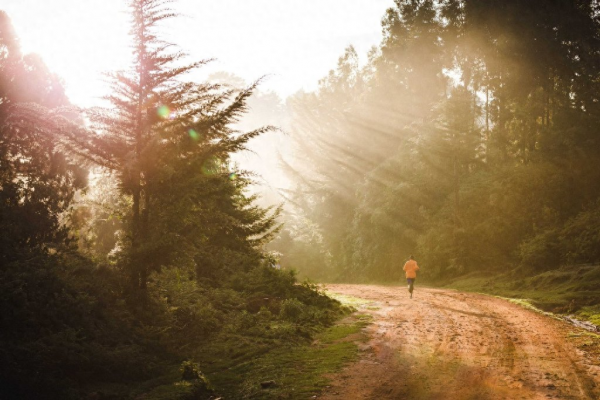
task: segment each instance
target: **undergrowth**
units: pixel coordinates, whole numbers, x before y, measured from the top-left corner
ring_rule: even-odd
[[[260,266],[210,280],[201,280],[191,271],[175,268],[167,269],[152,277],[144,297],[129,296],[124,281],[116,269],[93,267],[87,259],[74,254],[57,257],[41,257],[22,264],[10,265],[0,271],[0,325],[0,399],[75,399],[88,398],[105,399],[205,399],[216,393],[238,393],[227,398],[240,398],[240,393],[251,393],[250,377],[261,379],[272,374],[268,368],[272,364],[275,378],[287,387],[293,374],[278,366],[298,357],[297,370],[313,377],[308,380],[318,382],[316,375],[352,356],[352,344],[326,339],[332,335],[344,336],[359,328],[356,324],[333,326],[336,321],[350,313],[353,309],[327,296],[311,283],[298,283],[293,273]],[[311,348],[310,344],[320,335],[328,346]],[[323,360],[312,367],[306,353]],[[302,393],[303,387],[316,387],[307,383],[297,387]]]
[[[262,314],[251,329],[232,330],[226,329],[212,337],[210,341],[188,353],[202,368],[202,372],[210,383],[214,396],[233,399],[307,399],[319,393],[327,384],[326,374],[339,370],[344,365],[356,359],[358,352],[356,341],[365,340],[366,336],[360,332],[370,321],[370,315],[353,314],[333,325],[308,323],[306,309],[297,312],[296,307],[302,308],[299,301],[283,301],[293,305],[293,312],[286,311],[283,304],[278,318],[265,317],[267,310],[264,306],[257,314]],[[142,393],[145,400],[175,399],[202,399],[207,398],[197,394],[198,388],[181,380],[176,371],[172,371],[170,377],[162,384]],[[350,298],[339,307],[338,317],[349,314],[357,302]]]

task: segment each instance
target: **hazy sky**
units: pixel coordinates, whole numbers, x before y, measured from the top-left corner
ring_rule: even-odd
[[[335,66],[337,59],[348,45],[353,44],[363,58],[371,46],[379,43],[381,36],[380,21],[386,9],[393,4],[393,0],[180,0],[172,6],[183,16],[164,25],[165,38],[177,44],[194,59],[218,58],[204,73],[221,70],[231,72],[251,81],[265,75],[272,75],[262,87],[263,90],[273,90],[284,97],[301,89],[310,90],[315,88],[318,80]],[[20,38],[24,52],[38,52],[53,71],[62,76],[66,82],[67,93],[73,102],[87,106],[95,103],[95,99],[106,91],[101,72],[125,68],[130,60],[126,0],[2,0],[0,7],[8,13]]]

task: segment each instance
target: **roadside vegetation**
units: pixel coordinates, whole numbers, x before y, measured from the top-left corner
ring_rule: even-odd
[[[542,0],[396,0],[382,18],[382,42],[371,50],[363,66],[354,47],[349,47],[315,92],[299,92],[286,101],[297,158],[281,161],[295,187],[285,192],[288,207],[261,207],[249,192],[253,174],[238,169],[231,156],[246,149],[250,140],[278,129],[269,125],[240,130],[260,80],[242,89],[221,83],[192,81],[190,75],[211,60],[190,60],[161,36],[161,23],[176,16],[166,7],[170,0],[130,0],[132,60],[130,69],[107,74],[111,89],[102,106],[84,110],[71,105],[60,78],[48,70],[40,56],[24,54],[8,15],[0,10],[0,399],[169,399],[306,398],[327,384],[322,375],[354,359],[364,317],[348,317],[355,299],[332,299],[304,280],[400,283],[404,261],[413,254],[421,266],[420,282],[523,299],[540,308],[600,323],[600,103],[600,7],[597,0],[550,2]],[[581,345],[598,338],[581,336]]]
[[[578,266],[600,264],[600,24],[598,2],[590,0],[559,2],[506,0],[500,4],[490,0],[398,1],[382,16],[382,42],[368,53],[365,64],[354,47],[349,47],[314,92],[296,94],[289,101],[293,116],[291,132],[299,157],[287,163],[288,174],[297,187],[288,194],[294,209],[286,214],[286,225],[270,246],[277,250],[287,249],[283,265],[296,265],[301,275],[322,281],[396,283],[403,279],[402,265],[412,254],[422,267],[418,281],[532,299],[540,307],[594,317],[599,305],[597,268]]]
[[[600,274],[600,265],[582,265],[578,266],[564,267],[534,275],[527,275],[518,269],[502,274],[487,275],[476,273],[459,277],[441,286],[463,291],[480,292],[515,299],[521,299],[526,302],[541,310],[557,314],[572,315],[581,320],[590,322],[600,328]]]
[[[322,374],[336,369],[354,357],[357,345],[343,339],[358,332],[364,323],[355,319],[340,325],[334,324],[351,313],[351,309],[321,293],[314,285],[299,283],[293,271],[272,268],[277,261],[263,248],[279,230],[279,208],[260,208],[246,190],[250,182],[249,174],[237,170],[229,156],[244,149],[249,140],[275,127],[258,127],[248,132],[238,132],[234,126],[247,113],[247,103],[258,83],[239,90],[224,85],[186,81],[186,74],[207,61],[185,63],[184,55],[160,39],[160,22],[174,17],[161,0],[131,0],[133,62],[130,70],[109,74],[113,86],[104,106],[84,111],[70,105],[60,78],[50,72],[38,56],[23,54],[8,15],[0,11],[0,399],[206,399],[226,394],[228,398],[267,398],[272,391],[297,399],[324,386]],[[262,380],[274,380],[272,387],[261,388]]]

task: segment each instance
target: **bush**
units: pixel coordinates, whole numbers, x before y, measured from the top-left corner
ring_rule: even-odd
[[[49,399],[78,398],[77,391],[87,384],[100,381],[127,382],[147,378],[157,371],[152,369],[159,363],[157,352],[162,349],[153,336],[143,336],[141,327],[134,326],[132,312],[123,301],[118,298],[120,277],[117,272],[94,268],[88,260],[71,254],[52,256],[41,254],[25,262],[17,262],[4,266],[0,273],[0,398],[40,398],[40,394]]]
[[[200,379],[203,377],[199,364],[191,361],[184,361],[181,365],[180,369],[181,375],[182,380],[190,381]]]
[[[185,357],[205,357],[216,352],[213,360],[225,357],[223,348],[210,349],[223,338],[239,343],[260,343],[260,348],[268,349],[287,343],[305,342],[319,325],[329,324],[341,313],[339,303],[319,293],[314,285],[296,283],[294,274],[260,266],[249,271],[236,273],[230,281],[214,282],[198,282],[193,271],[177,268],[166,268],[161,272],[153,274],[145,296],[133,296],[122,286],[125,281],[117,268],[95,268],[88,259],[74,255],[52,256],[42,255],[25,263],[15,263],[0,270],[0,398],[28,398],[69,399],[85,398],[88,388],[127,386],[136,387],[143,381],[177,368],[180,360]],[[184,381],[159,386],[149,392],[156,398],[208,398],[210,384],[203,379],[198,365],[188,361],[180,365]],[[114,396],[127,397],[131,389],[118,389]],[[232,287],[235,281],[239,289]]]
[[[520,254],[521,264],[525,266],[530,267],[537,271],[547,270],[556,268],[561,262],[561,251],[559,237],[558,233],[554,230],[550,230],[541,233],[524,242],[520,246]]]
[[[305,310],[306,306],[296,298],[285,299],[281,304],[280,317],[285,320],[293,322],[298,322]]]
[[[565,261],[572,263],[595,263],[600,262],[600,202],[593,208],[582,212],[567,222],[561,233],[561,237],[564,247]]]

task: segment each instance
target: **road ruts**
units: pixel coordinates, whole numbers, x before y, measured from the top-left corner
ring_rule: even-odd
[[[373,323],[366,329],[370,339],[361,348],[360,360],[332,377],[332,385],[318,397],[324,399],[433,399],[446,400],[583,399],[600,400],[600,373],[599,360],[592,360],[567,340],[568,334],[576,329],[567,324],[528,310],[504,300],[489,296],[462,293],[449,290],[417,288],[413,300],[409,298],[406,288],[362,285],[328,285],[327,290],[368,300],[372,303],[360,311],[373,315]]]

